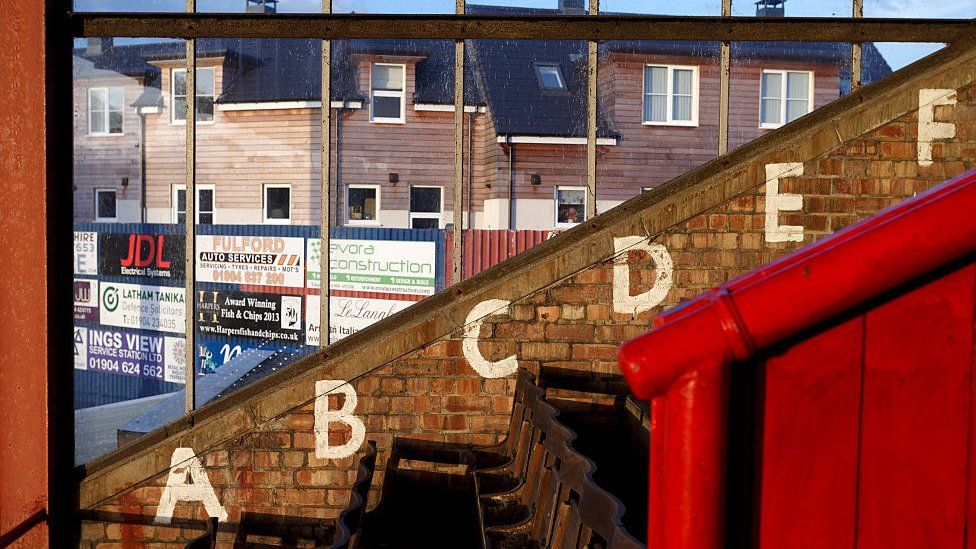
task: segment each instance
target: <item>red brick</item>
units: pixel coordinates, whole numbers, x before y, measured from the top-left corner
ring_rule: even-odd
[[[545,332],[546,339],[564,341],[591,341],[593,338],[594,329],[592,325],[567,325],[553,324],[547,326]]]
[[[518,358],[549,360],[564,358],[569,357],[569,345],[565,343],[542,342],[526,342],[521,345],[521,349]]]
[[[512,319],[517,321],[532,320],[535,318],[535,305],[521,303],[511,305],[509,309]]]
[[[438,378],[434,378],[431,382],[431,392],[436,395],[453,394],[456,389],[455,379],[450,377],[440,377]]]
[[[586,307],[586,321],[602,321],[608,319],[610,314],[610,309],[609,305],[603,304],[588,304]]]
[[[606,344],[573,344],[572,351],[572,358],[616,359],[617,346]]]
[[[561,310],[559,306],[541,306],[537,308],[537,317],[542,320],[545,321],[553,322],[559,318]]]
[[[483,412],[489,408],[491,402],[488,397],[472,396],[449,396],[444,399],[444,410],[450,412]]]

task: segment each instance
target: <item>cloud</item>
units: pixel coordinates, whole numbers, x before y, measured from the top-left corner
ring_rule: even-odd
[[[956,0],[949,2],[924,2],[917,0],[865,0],[864,10],[865,16],[874,17],[921,18],[972,18],[976,13],[976,0]]]

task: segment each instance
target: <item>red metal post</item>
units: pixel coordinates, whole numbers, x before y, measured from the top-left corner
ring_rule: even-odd
[[[703,364],[679,378],[661,400],[666,411],[662,434],[661,423],[657,424],[658,432],[651,432],[652,439],[663,435],[663,455],[655,456],[653,446],[651,461],[661,460],[663,466],[656,473],[657,486],[652,480],[648,525],[661,529],[656,535],[661,547],[692,549],[717,549],[722,547],[724,500],[728,378],[728,362],[716,361]]]
[[[4,312],[3,334],[0,346],[0,513],[0,535],[12,529],[37,511],[48,507],[48,395],[47,252],[46,153],[45,2],[19,2],[6,5],[0,21],[0,36],[7,37],[0,63],[0,202],[0,281],[0,311]],[[43,547],[48,545],[47,528],[34,526],[19,542],[24,547]],[[71,357],[66,355],[62,368],[71,368]],[[69,192],[62,199],[70,203],[70,180],[65,187]],[[70,118],[62,122],[68,127],[72,126]]]

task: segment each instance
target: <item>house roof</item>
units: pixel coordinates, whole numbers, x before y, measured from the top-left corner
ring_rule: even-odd
[[[465,104],[489,106],[498,135],[504,136],[579,137],[586,136],[586,84],[587,42],[570,40],[468,40],[466,51]],[[224,87],[216,103],[250,103],[296,101],[317,101],[321,98],[320,41],[304,39],[200,39],[196,44],[200,57],[224,57]],[[454,98],[454,43],[449,40],[335,40],[332,44],[332,101],[366,101],[368,89],[360,89],[357,56],[363,54],[417,59],[414,103],[451,105]],[[88,57],[82,48],[74,53],[93,62],[95,67],[144,78],[146,89],[134,106],[161,105],[160,70],[151,61],[181,58],[184,54],[183,42],[174,41],[111,47],[99,56]],[[752,42],[732,44],[733,59],[754,59],[797,60],[850,66],[850,45],[837,43]],[[613,41],[601,43],[601,53],[657,54],[718,59],[719,42],[673,41]],[[863,44],[864,82],[872,82],[892,71],[873,44]],[[543,91],[535,71],[538,64],[558,64],[566,85],[566,91]],[[559,10],[472,5],[465,7],[470,14],[554,14]],[[598,107],[598,137],[617,137],[612,120],[600,103]]]

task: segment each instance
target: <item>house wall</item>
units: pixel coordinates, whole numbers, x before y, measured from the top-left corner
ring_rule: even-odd
[[[719,76],[717,63],[710,59],[610,54],[600,71],[600,98],[620,135],[616,145],[598,147],[597,210],[602,212],[640,193],[641,188],[657,186],[717,156]],[[243,111],[216,111],[214,124],[200,124],[197,136],[197,183],[215,185],[218,223],[262,223],[263,186],[269,182],[292,184],[292,224],[319,224],[321,135],[318,108]],[[406,63],[405,124],[371,123],[368,105],[344,111],[341,122],[342,143],[336,156],[337,118],[333,116],[333,186],[341,169],[340,189],[333,190],[338,222],[345,223],[347,185],[357,184],[381,185],[379,227],[407,227],[409,222],[409,192],[411,185],[441,186],[443,199],[442,227],[453,221],[453,113],[414,110],[415,61]],[[586,186],[585,145],[514,144],[515,229],[554,229],[556,186]],[[474,168],[465,167],[465,193],[471,195],[465,208],[466,228],[510,228],[510,145],[499,143],[490,111],[465,115],[465,148],[469,139],[466,125],[474,123],[474,153],[464,155]],[[172,222],[172,185],[183,183],[184,126],[170,124],[170,77],[179,62],[161,62],[165,106],[160,114],[148,115],[147,176],[150,221]],[[642,125],[643,66],[649,62],[699,66],[698,125],[694,127]],[[762,67],[782,69],[811,68],[809,62],[760,64],[744,61],[733,69],[730,135],[735,146],[769,132],[759,128],[759,77]],[[815,108],[838,96],[839,78],[836,66],[815,66]],[[365,57],[358,65],[359,87],[368,92],[370,59]],[[201,60],[200,66],[215,66],[218,95],[222,89],[223,67],[219,60]],[[531,185],[531,176],[540,175],[541,185]],[[400,176],[396,185],[389,182],[391,172]]]
[[[117,193],[117,222],[141,222],[141,204],[142,182],[140,157],[141,153],[141,119],[131,104],[142,94],[143,88],[140,80],[115,72],[92,69],[90,62],[76,57],[73,84],[74,169],[73,174],[73,204],[75,221],[94,221],[95,189],[114,189]],[[89,120],[88,89],[102,87],[120,87],[124,89],[123,116],[123,135],[92,136],[89,132]],[[123,178],[128,178],[128,186],[123,186]]]

